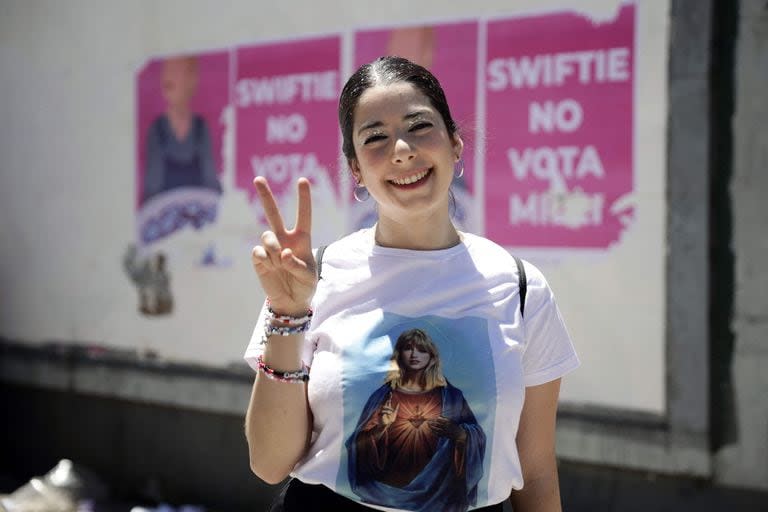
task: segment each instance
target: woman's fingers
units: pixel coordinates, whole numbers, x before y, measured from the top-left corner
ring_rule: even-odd
[[[260,199],[266,217],[274,232],[281,233],[285,231],[284,223],[276,202],[267,181],[264,177],[258,176],[253,181]]]
[[[285,227],[283,219],[267,181],[264,177],[259,176],[255,178],[253,182],[261,201],[267,220],[275,233],[285,233]],[[300,232],[308,234],[311,232],[312,216],[310,182],[305,178],[300,178],[297,183],[298,195],[298,205],[294,232]]]
[[[266,251],[263,246],[255,246],[252,251],[252,261],[254,268],[258,274],[263,275],[274,269],[274,265],[272,264],[268,255]]]
[[[291,289],[295,291],[315,288],[316,278],[314,267],[295,255],[291,248],[282,248],[277,239],[276,235],[270,231],[262,233],[262,245],[255,246],[252,251],[252,260],[254,268],[259,275],[263,277],[271,276],[270,279],[273,284],[280,283],[279,288],[283,290]]]
[[[261,280],[261,284],[268,296],[276,303],[280,301],[288,305],[306,304],[314,293],[317,282],[314,259],[311,248],[311,203],[309,182],[305,177],[298,180],[298,203],[296,215],[296,225],[293,230],[286,231],[276,200],[265,177],[256,177],[253,182],[262,204],[263,210],[271,229],[261,235],[261,245],[253,250],[253,264]]]
[[[291,273],[295,279],[306,284],[310,284],[315,281],[316,277],[314,268],[307,264],[307,262],[296,256],[294,252],[289,248],[287,248],[282,250],[280,255],[282,267]]]
[[[306,233],[311,233],[312,222],[311,193],[309,181],[305,178],[300,178],[297,183],[298,195],[298,204],[296,221],[295,226],[295,231]]]
[[[266,272],[280,268],[282,265],[281,253],[282,249],[276,236],[272,231],[265,231],[261,236],[262,245],[254,247],[252,251],[252,259],[255,269],[262,274]]]
[[[386,402],[382,407],[382,412],[388,414],[396,414],[399,410],[400,405],[399,403],[393,408],[391,404],[392,403]]]
[[[262,243],[265,250],[275,266],[281,266],[281,257],[282,247],[275,233],[271,231],[266,231],[262,233],[261,238]]]

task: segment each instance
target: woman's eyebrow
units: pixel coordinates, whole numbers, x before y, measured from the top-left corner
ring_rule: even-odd
[[[359,134],[366,130],[379,127],[383,125],[383,121],[371,121],[361,126],[359,130],[358,129],[358,134]]]
[[[426,109],[421,109],[419,110],[413,111],[405,115],[403,119],[408,120],[424,115],[428,115],[432,112]]]
[[[410,120],[424,115],[428,116],[431,115],[431,111],[427,109],[421,109],[410,112],[403,117],[404,120]],[[358,130],[358,134],[370,129],[380,127],[385,124],[381,121],[371,121],[362,125]]]

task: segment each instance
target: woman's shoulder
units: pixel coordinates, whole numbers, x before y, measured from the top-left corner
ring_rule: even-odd
[[[327,244],[323,244],[317,247],[316,251],[323,250],[324,257],[347,256],[356,253],[366,253],[370,252],[373,237],[372,232],[372,228],[364,228],[346,235]]]
[[[157,129],[170,129],[170,121],[166,112],[161,112],[152,120],[151,127]]]
[[[193,113],[193,125],[195,129],[200,131],[201,133],[208,134],[209,129],[208,124],[206,120],[202,115],[198,113]]]
[[[495,242],[489,239],[479,235],[465,232],[462,237],[467,248],[473,259],[489,260],[495,263],[514,265],[514,258],[508,249],[501,246]]]
[[[475,260],[480,260],[484,263],[502,268],[510,269],[517,273],[518,269],[513,249],[506,248],[491,240],[479,235],[464,232],[463,236]],[[519,258],[523,266],[526,276],[527,282],[536,285],[541,285],[546,286],[546,279],[538,266],[524,258]]]
[[[165,113],[161,113],[154,118],[150,124],[147,131],[151,136],[160,136],[169,129],[168,121]]]

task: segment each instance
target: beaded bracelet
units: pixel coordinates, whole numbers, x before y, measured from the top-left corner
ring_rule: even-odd
[[[257,360],[258,368],[269,379],[287,383],[301,383],[308,382],[309,378],[309,367],[302,363],[302,369],[300,370],[289,372],[282,372],[275,370],[263,362],[263,356],[259,355]]]
[[[302,324],[294,325],[274,325],[267,322],[265,325],[265,336],[275,335],[286,336],[300,333],[305,332],[309,329],[310,323],[306,322]]]
[[[305,332],[309,329],[310,324],[308,322],[304,324],[293,326],[276,326],[265,323],[263,333],[260,342],[261,345],[266,345],[271,335],[288,336],[294,334],[299,334]]]
[[[313,310],[309,307],[305,316],[297,317],[287,315],[279,314],[274,311],[271,306],[271,301],[267,298],[267,308],[268,318],[271,322],[289,325],[293,325],[302,324],[310,322],[313,315]]]
[[[267,307],[266,316],[264,320],[264,332],[260,343],[264,345],[268,342],[268,338],[273,335],[286,336],[303,333],[309,330],[311,319],[313,315],[313,311],[310,307],[306,314],[300,317],[296,317],[288,315],[278,314],[272,309],[270,300],[268,298],[266,302]]]

